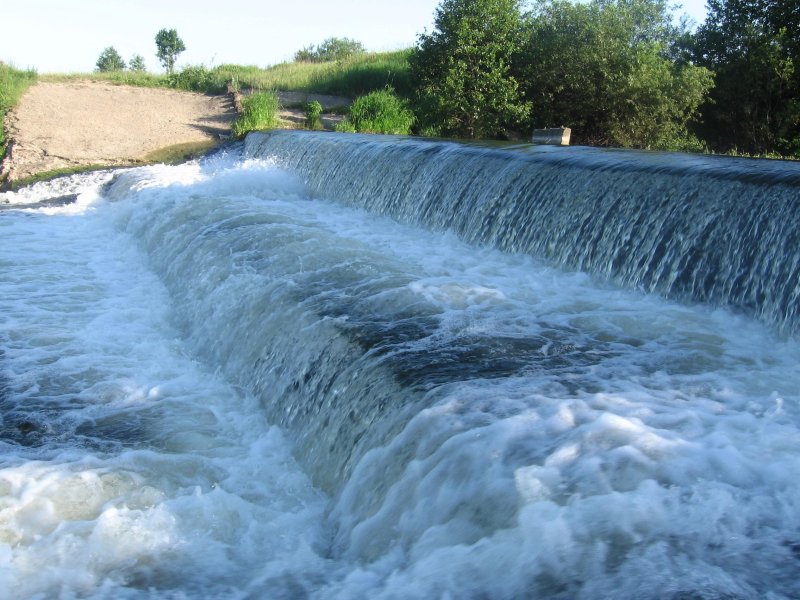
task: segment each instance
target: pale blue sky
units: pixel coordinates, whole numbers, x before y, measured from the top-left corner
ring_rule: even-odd
[[[93,70],[99,54],[105,47],[113,45],[127,62],[134,53],[143,55],[149,71],[162,70],[155,56],[154,34],[163,27],[176,29],[188,48],[179,58],[178,65],[235,63],[265,66],[292,59],[295,51],[306,45],[318,43],[331,36],[359,39],[370,50],[391,50],[414,45],[418,33],[431,28],[433,13],[440,0],[284,0],[280,2],[260,0],[0,0],[2,31],[0,38],[0,59],[22,68],[32,67],[41,72],[87,72]],[[683,11],[700,23],[705,16],[704,0],[683,0]]]

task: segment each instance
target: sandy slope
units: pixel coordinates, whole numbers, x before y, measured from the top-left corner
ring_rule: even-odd
[[[143,160],[148,153],[169,146],[216,140],[230,131],[230,125],[235,116],[233,104],[228,96],[213,96],[170,90],[111,85],[103,82],[80,81],[65,83],[39,83],[31,87],[22,97],[19,104],[7,117],[8,136],[12,143],[10,154],[2,167],[11,182],[45,171],[90,164],[109,165],[128,164]]]

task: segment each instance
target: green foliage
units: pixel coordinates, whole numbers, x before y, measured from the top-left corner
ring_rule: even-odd
[[[706,119],[698,131],[707,138],[715,149],[722,152],[733,150],[753,154],[777,152],[800,156],[800,38],[796,35],[800,27],[800,15],[796,1],[776,0],[708,0],[709,17],[694,37],[693,59],[715,72],[716,85],[707,104],[702,108]]]
[[[4,158],[6,141],[3,125],[4,120],[7,113],[18,101],[20,97],[28,87],[36,82],[37,78],[36,72],[32,70],[18,70],[0,61],[0,159]]]
[[[346,37],[342,38],[331,37],[322,42],[318,47],[311,45],[303,48],[295,53],[295,61],[302,62],[328,62],[346,59],[359,54],[364,54],[366,51],[362,43]]]
[[[525,44],[518,63],[526,96],[533,104],[533,126],[538,127],[565,125],[572,127],[573,138],[577,143],[643,148],[697,147],[697,141],[687,134],[687,126],[712,85],[712,76],[707,70],[688,63],[671,60],[668,56],[683,32],[674,25],[666,0],[592,0],[586,3],[556,0],[539,2],[528,16]]]
[[[168,74],[173,73],[177,57],[181,53],[186,49],[184,43],[178,35],[176,29],[161,29],[157,34],[155,38],[158,59],[165,68]]]
[[[222,93],[226,90],[226,81],[217,76],[214,70],[210,70],[200,64],[195,66],[187,66],[179,72],[175,72],[169,73],[166,77],[166,84],[170,87],[183,90],[190,91],[215,94]]]
[[[404,100],[399,99],[390,87],[383,90],[373,92],[358,98],[353,102],[348,115],[337,127],[337,131],[408,135],[414,121],[414,116]]]
[[[278,98],[274,93],[268,92],[258,92],[243,99],[243,108],[242,112],[233,124],[232,129],[234,134],[238,137],[242,137],[251,131],[270,129],[276,127],[279,121],[278,114],[280,108]]]
[[[126,65],[120,54],[113,46],[109,46],[102,51],[96,63],[96,68],[98,72],[120,71],[125,69]]]
[[[517,79],[512,71],[512,62],[519,49],[522,20],[518,0],[443,0],[435,12],[435,29],[431,34],[420,34],[417,47],[410,59],[412,77],[417,87],[417,109],[422,128],[442,134],[470,137],[495,137],[525,121],[529,113],[529,106],[521,96]]]
[[[129,62],[129,69],[134,72],[146,72],[146,67],[144,57],[139,54],[134,54],[131,58]]]
[[[307,103],[305,110],[305,124],[307,128],[313,130],[322,128],[321,116],[323,111],[323,107],[317,100]]]

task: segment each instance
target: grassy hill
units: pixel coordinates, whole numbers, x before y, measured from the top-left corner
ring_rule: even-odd
[[[202,66],[190,66],[170,75],[157,75],[149,73],[124,71],[41,75],[42,81],[67,81],[73,79],[87,79],[107,81],[120,84],[154,87],[165,87],[210,93],[223,93],[229,84],[244,90],[295,91],[346,96],[353,98],[390,85],[401,95],[410,95],[408,59],[411,49],[398,51],[360,54],[343,60],[328,62],[290,62],[264,68],[253,66],[225,64],[210,68]]]

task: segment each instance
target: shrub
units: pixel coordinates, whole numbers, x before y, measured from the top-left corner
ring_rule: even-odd
[[[306,127],[310,129],[319,129],[322,127],[321,116],[323,109],[322,105],[317,101],[311,101],[306,106],[305,112],[306,120]]]
[[[225,91],[225,84],[222,80],[215,76],[215,72],[201,65],[189,66],[176,73],[174,72],[167,75],[166,80],[169,87],[189,91],[209,93],[221,93]]]
[[[131,58],[129,62],[129,69],[134,72],[146,72],[146,67],[144,58],[139,54],[134,54]]]
[[[395,134],[405,135],[409,133],[414,121],[414,115],[403,100],[399,99],[392,88],[388,87],[383,90],[372,92],[355,100],[351,106],[349,114],[337,127],[337,131],[352,132],[352,131],[372,133]]]
[[[120,54],[113,46],[109,46],[102,51],[96,63],[97,71],[103,72],[114,71],[120,71],[125,69],[126,65]]]
[[[259,92],[244,98],[242,103],[243,109],[241,113],[232,126],[233,133],[238,137],[242,137],[251,131],[261,130],[274,128],[278,123],[278,114],[280,106],[277,96],[273,93],[269,92]]]
[[[342,38],[331,37],[322,42],[318,47],[311,45],[305,47],[295,53],[295,61],[302,62],[327,62],[345,59],[355,55],[364,54],[366,50],[361,42],[346,37]]]

